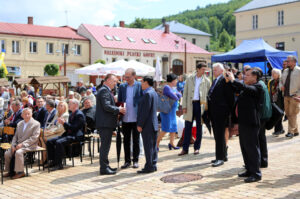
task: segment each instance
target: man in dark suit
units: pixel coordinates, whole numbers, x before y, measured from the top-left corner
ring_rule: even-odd
[[[12,102],[11,107],[13,111],[13,115],[9,118],[4,121],[5,124],[11,127],[12,127],[16,128],[18,123],[23,120],[22,116],[20,115],[22,115],[21,102],[17,100]]]
[[[123,169],[128,168],[131,164],[131,152],[130,148],[131,144],[131,138],[132,136],[133,148],[133,156],[132,160],[133,164],[133,168],[138,168],[138,163],[140,151],[139,140],[140,142],[140,134],[137,130],[137,126],[136,124],[137,118],[138,104],[142,96],[141,82],[135,81],[136,75],[135,69],[129,68],[125,72],[125,77],[126,83],[121,84],[118,93],[118,102],[122,103],[126,103],[126,113],[122,119],[122,129],[124,137],[124,141],[125,163],[121,168]]]
[[[117,125],[118,115],[119,113],[126,114],[126,109],[122,107],[116,107],[114,97],[112,93],[112,89],[116,86],[118,80],[116,76],[112,74],[109,74],[105,77],[103,85],[99,90],[97,94],[96,101],[96,128],[99,129],[101,139],[100,154],[100,175],[109,175],[116,174],[116,169],[112,169],[109,165],[108,156],[111,144],[112,134],[115,129]]]
[[[84,107],[82,110],[83,114],[84,114],[86,119],[87,127],[91,132],[93,132],[95,128],[95,118],[96,110],[96,106],[93,106],[92,103],[91,99],[87,98],[83,101]]]
[[[142,81],[143,96],[139,104],[137,119],[137,129],[142,135],[146,161],[145,165],[143,169],[136,173],[149,173],[157,171],[157,165],[156,167],[157,159],[157,151],[156,146],[158,126],[157,113],[157,108],[158,98],[157,94],[153,88],[153,78],[149,76],[145,76]]]
[[[61,136],[55,137],[51,139],[48,140],[46,144],[47,146],[48,155],[48,159],[53,162],[48,166],[52,166],[54,167],[50,170],[54,170],[63,169],[62,160],[63,156],[65,153],[65,147],[66,145],[75,141],[79,141],[83,139],[84,133],[85,121],[85,117],[83,113],[78,109],[79,107],[79,101],[76,99],[73,99],[69,100],[69,109],[71,113],[69,117],[69,121],[67,122],[62,118],[58,118],[57,122],[63,125],[65,130],[65,133]]]
[[[251,69],[246,71],[244,79],[244,83],[235,80],[234,76],[231,72],[227,72],[226,80],[229,81],[235,91],[240,93],[239,94],[237,105],[235,111],[238,118],[239,129],[239,133],[240,145],[245,165],[246,171],[237,175],[240,177],[248,177],[244,180],[246,183],[255,182],[261,180],[260,162],[261,158],[258,135],[259,135],[261,112],[263,100],[263,90],[262,85],[258,83],[260,76],[260,72],[256,69]]]
[[[54,100],[47,100],[46,102],[46,106],[47,112],[45,116],[44,125],[40,127],[42,128],[46,128],[46,127],[51,125],[54,122],[53,119],[55,116],[56,115],[55,102]]]
[[[41,127],[44,127],[45,125],[45,117],[47,113],[47,109],[44,106],[44,99],[42,97],[38,97],[36,100],[37,106],[37,110],[34,112],[33,117],[36,120],[40,123]]]
[[[212,161],[212,166],[215,167],[223,165],[225,160],[227,162],[227,149],[225,139],[225,129],[229,122],[229,117],[234,101],[234,95],[231,86],[227,84],[225,79],[223,75],[224,67],[222,63],[217,63],[213,65],[213,74],[215,78],[209,91],[208,96],[208,104],[209,112],[212,124],[215,141],[215,147],[216,159]]]

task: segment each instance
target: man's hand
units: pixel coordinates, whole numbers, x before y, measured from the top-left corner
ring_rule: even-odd
[[[64,118],[58,118],[57,122],[58,120],[58,124],[59,123],[63,125],[66,121],[65,122]]]
[[[122,107],[119,107],[119,110],[121,114],[125,115],[126,111],[126,108]]]
[[[300,97],[293,97],[295,101],[296,101],[300,103]]]
[[[187,113],[187,108],[183,108],[182,110],[184,115],[185,114]]]
[[[138,132],[142,133],[140,132],[142,132],[142,127],[138,126],[137,127]]]
[[[23,147],[23,144],[21,143],[17,145],[15,149],[17,150]]]
[[[225,79],[232,82],[233,80],[234,82],[235,78],[233,74],[233,73],[228,71],[227,73],[226,71]]]
[[[12,146],[11,147],[11,153],[13,154],[16,150],[16,148]]]

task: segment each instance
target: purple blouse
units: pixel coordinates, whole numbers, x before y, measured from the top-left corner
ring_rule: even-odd
[[[177,101],[178,100],[182,97],[181,93],[180,92],[179,93],[177,89],[173,89],[168,85],[166,85],[163,90],[163,95],[164,95],[172,99]],[[173,92],[176,91],[176,93]]]

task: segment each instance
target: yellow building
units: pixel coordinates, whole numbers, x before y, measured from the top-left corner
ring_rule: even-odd
[[[89,40],[77,34],[77,30],[67,26],[61,27],[54,27],[33,25],[33,18],[28,16],[28,24],[0,23],[0,33],[1,51],[6,51],[5,62],[10,76],[15,77],[23,77],[44,76],[44,67],[48,64],[58,64],[60,67],[60,75],[64,75],[64,49],[66,49],[66,71],[67,75],[71,80],[73,86],[81,78],[85,78],[74,74],[74,70],[89,64],[90,62],[90,47]]]
[[[255,39],[260,37],[264,39],[267,43],[276,48],[282,50],[291,51],[295,51],[300,52],[300,0],[254,0],[239,9],[235,11],[234,15],[236,16],[236,42],[238,46],[243,40]]]

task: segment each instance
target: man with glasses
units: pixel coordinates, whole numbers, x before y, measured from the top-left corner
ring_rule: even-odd
[[[128,68],[125,72],[125,77],[126,83],[121,84],[119,89],[118,96],[118,102],[126,103],[126,113],[123,117],[122,124],[124,139],[125,164],[120,168],[125,169],[131,166],[131,153],[130,149],[131,143],[131,135],[133,142],[133,156],[132,160],[133,164],[133,168],[138,168],[138,160],[140,152],[140,148],[139,144],[140,136],[139,132],[137,130],[137,114],[138,104],[142,96],[142,92],[141,83],[135,80],[136,76],[136,72],[133,68]]]

